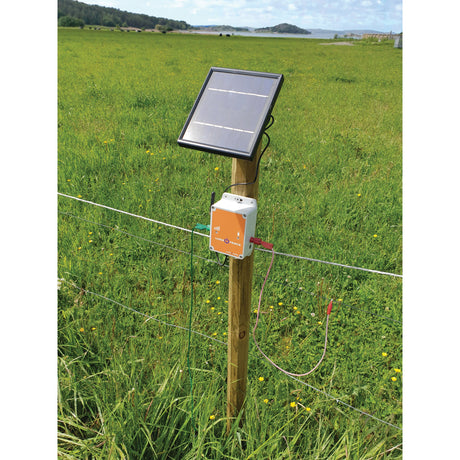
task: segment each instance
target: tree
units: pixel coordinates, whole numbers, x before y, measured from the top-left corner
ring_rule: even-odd
[[[58,21],[58,26],[63,27],[84,27],[85,24],[83,20],[69,16],[61,16]]]

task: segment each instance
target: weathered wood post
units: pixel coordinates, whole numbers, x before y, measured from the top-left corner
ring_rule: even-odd
[[[232,419],[238,415],[243,408],[246,392],[247,380],[248,348],[250,332],[250,319],[252,284],[253,265],[254,252],[251,256],[241,259],[230,258],[229,279],[228,351],[227,398],[227,435],[231,429]],[[261,152],[261,143],[259,143],[257,150],[252,161],[242,159],[232,158],[232,175],[231,184],[252,182],[256,174],[257,163]],[[258,176],[254,184],[246,185],[239,185],[232,187],[231,193],[257,199],[258,195]]]

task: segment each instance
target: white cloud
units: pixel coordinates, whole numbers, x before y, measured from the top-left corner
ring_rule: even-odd
[[[297,10],[297,9],[296,5],[295,5],[291,3],[291,4],[288,5],[288,9],[289,11],[293,11]]]

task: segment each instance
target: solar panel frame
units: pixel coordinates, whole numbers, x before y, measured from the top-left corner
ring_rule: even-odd
[[[180,146],[236,158],[252,160],[276,101],[284,79],[281,74],[215,67],[211,67],[177,141]],[[225,102],[225,106],[219,106],[218,100]]]

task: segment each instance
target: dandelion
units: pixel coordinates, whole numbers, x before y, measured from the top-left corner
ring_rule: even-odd
[[[97,273],[100,275],[102,275],[102,272]]]
[[[361,193],[358,193],[357,196],[360,197],[361,197]]]
[[[293,408],[297,406],[297,403],[295,402],[291,402],[290,404],[290,408],[291,407]]]
[[[211,419],[209,420],[214,420],[215,419],[215,415],[213,414],[212,415],[211,414],[209,418]]]
[[[396,377],[392,377],[391,379],[393,382],[397,381],[397,378]]]
[[[214,170],[217,171],[219,170],[219,167],[215,167]]]
[[[401,373],[401,369],[395,368],[394,367],[394,372],[399,373]]]
[[[92,240],[89,240],[89,243],[92,243]]]
[[[268,404],[269,400],[266,398],[262,401],[266,404]]]
[[[79,330],[80,332],[84,332],[84,328],[82,326]]]
[[[227,334],[227,332],[223,332],[223,335],[226,336]]]
[[[305,408],[307,412],[310,412],[311,410],[311,408],[309,407],[307,407]]]
[[[220,281],[218,280],[217,279],[215,283],[217,284],[220,284]]]
[[[96,329],[97,328],[93,326],[92,328],[91,326],[91,331],[95,331]]]
[[[209,304],[210,302],[210,300],[206,300],[206,303]]]
[[[264,377],[262,376],[257,379],[262,382],[263,380],[264,382]]]
[[[389,355],[385,352],[382,352],[382,357],[386,357]]]
[[[295,310],[299,309],[297,307],[293,307],[294,311]]]
[[[339,297],[338,301],[341,302],[344,300],[340,298]]]
[[[373,237],[376,238],[377,238],[377,234],[374,234]]]
[[[320,321],[318,321],[318,325],[322,325],[322,322]]]
[[[163,337],[164,336],[160,336],[157,338],[161,340]]]
[[[256,309],[255,308],[253,312],[256,313],[259,311]]]
[[[271,309],[273,309],[274,308],[272,304],[271,306],[268,307]]]
[[[283,302],[278,302],[278,305],[281,306],[283,305]]]
[[[211,307],[211,311],[214,311],[215,309],[215,307]]]
[[[218,315],[221,315],[222,313],[223,312],[218,312]]]
[[[222,297],[217,297],[218,300],[222,299],[220,298]]]
[[[77,195],[78,198],[82,198],[82,195]]]

